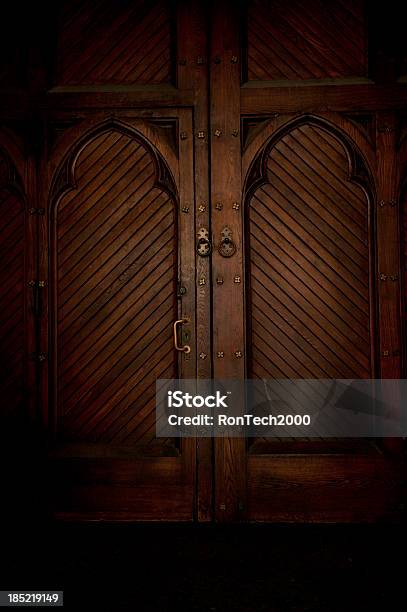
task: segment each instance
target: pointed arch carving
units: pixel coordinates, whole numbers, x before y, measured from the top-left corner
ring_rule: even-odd
[[[151,156],[155,167],[155,186],[165,191],[172,198],[178,202],[178,197],[176,185],[174,178],[167,164],[161,154],[147,139],[141,132],[114,117],[111,117],[101,123],[93,127],[80,137],[76,143],[65,156],[54,176],[50,190],[50,200],[53,207],[67,191],[77,188],[75,173],[75,168],[78,157],[85,147],[101,135],[115,131],[128,136],[128,137],[137,141],[146,149]]]
[[[308,378],[371,378],[375,367],[374,306],[374,280],[373,215],[374,183],[364,155],[348,135],[325,118],[309,115],[302,115],[279,126],[261,146],[249,167],[244,187],[247,295],[249,376]],[[267,374],[266,362],[271,369]]]
[[[374,195],[374,181],[369,166],[362,153],[356,145],[346,133],[329,120],[319,116],[306,114],[295,118],[278,127],[276,131],[269,137],[259,150],[252,161],[246,176],[244,187],[244,201],[247,201],[258,187],[267,183],[267,160],[271,150],[282,138],[297,128],[302,126],[309,125],[314,126],[323,130],[332,136],[340,143],[344,150],[348,161],[348,180],[360,185],[368,195],[369,199]]]

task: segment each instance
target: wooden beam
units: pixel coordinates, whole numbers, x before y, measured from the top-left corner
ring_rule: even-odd
[[[47,92],[40,105],[46,108],[96,109],[105,108],[151,108],[192,107],[194,103],[194,94],[192,89],[182,90],[170,85],[162,85],[136,86],[98,86],[92,87],[88,86],[56,87]]]
[[[269,82],[258,83],[253,82],[245,84],[241,90],[241,111],[243,115],[254,114],[265,114],[285,112],[292,112],[353,111],[371,111],[407,108],[407,84],[401,84],[386,86],[377,86],[373,84],[366,84],[344,85],[339,81],[337,85],[309,85],[305,84],[299,85],[274,86]]]

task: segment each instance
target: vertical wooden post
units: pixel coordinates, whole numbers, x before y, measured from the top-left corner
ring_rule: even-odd
[[[396,132],[396,118],[394,113],[381,111],[377,115],[377,132],[376,136],[377,156],[377,166],[376,170],[377,182],[377,276],[378,298],[378,320],[380,344],[380,376],[384,379],[399,379],[401,374],[400,276],[401,278],[400,259],[398,199],[398,174]],[[386,439],[384,446],[389,450],[398,450],[400,446],[400,440],[394,439]]]
[[[37,163],[30,147],[25,166],[25,178],[27,205],[25,212],[25,257],[26,261],[25,270],[25,309],[25,325],[26,334],[25,339],[26,343],[25,352],[27,361],[26,368],[26,379],[25,383],[27,392],[29,413],[33,420],[39,420],[38,384],[37,375],[37,363],[33,357],[37,351],[36,317],[34,311],[34,291],[29,283],[38,281],[38,272],[37,268],[38,256],[37,250],[38,220],[37,175]]]
[[[219,379],[243,379],[245,375],[244,296],[243,243],[243,214],[241,196],[240,98],[240,84],[241,62],[239,50],[239,3],[229,0],[212,3],[211,25],[212,29],[210,64],[210,133],[211,155],[211,199],[213,247],[213,344],[214,378]],[[242,520],[245,506],[245,440],[237,438],[215,439],[215,518],[220,521]],[[232,240],[236,247],[236,253],[230,257],[223,257],[218,249],[225,228],[229,228]]]
[[[38,322],[39,351],[43,354],[44,359],[39,365],[39,402],[43,421],[51,435],[56,433],[56,406],[50,406],[49,388],[50,380],[50,374],[55,366],[51,364],[50,313],[50,307],[49,302],[50,292],[55,290],[49,267],[49,238],[50,216],[51,215],[49,198],[51,174],[48,164],[48,146],[46,125],[44,120],[43,125],[43,140],[44,144],[38,162],[38,182],[37,186],[39,206],[44,209],[45,214],[39,216],[38,229],[38,278],[46,282],[43,290],[42,309],[42,315]],[[56,384],[54,379],[52,384]]]
[[[195,207],[196,235],[201,227],[210,228],[208,125],[208,18],[206,4],[195,0],[179,0],[177,18],[177,85],[179,89],[193,89],[194,109],[193,132],[186,135],[194,149]],[[196,291],[196,339],[197,379],[211,379],[211,279],[210,258],[197,257],[195,281]],[[205,438],[197,438],[197,467],[196,516],[198,520],[204,522],[212,519],[213,488],[212,467],[212,440]]]

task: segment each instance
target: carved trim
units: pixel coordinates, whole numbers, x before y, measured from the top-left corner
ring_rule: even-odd
[[[148,123],[152,125],[154,128],[159,130],[161,139],[164,139],[165,141],[175,154],[178,159],[179,157],[179,145],[178,147],[179,139],[178,134],[179,130],[178,125],[178,118],[172,118],[156,117],[148,119]]]
[[[266,116],[252,117],[254,116],[246,117],[242,117],[241,122],[241,133],[242,137],[241,139],[242,153],[246,150],[248,146],[255,136],[264,129],[264,126],[273,118],[274,118],[280,115],[277,113],[272,113]]]
[[[312,125],[321,129],[337,139],[344,149],[348,160],[348,181],[353,182],[361,186],[370,200],[372,200],[374,193],[374,181],[367,163],[363,156],[349,136],[336,126],[322,117],[311,115],[302,115],[286,123],[282,126],[271,136],[257,153],[249,168],[245,182],[243,194],[245,203],[249,202],[255,191],[260,187],[268,183],[267,170],[267,160],[271,150],[279,140],[298,127],[305,125]]]
[[[145,147],[152,158],[154,163],[156,172],[154,186],[159,188],[167,193],[177,204],[178,200],[178,195],[176,185],[171,172],[163,157],[149,141],[137,130],[115,118],[111,117],[85,133],[68,152],[55,174],[51,185],[50,194],[50,200],[53,206],[57,205],[63,195],[72,190],[77,188],[75,173],[75,163],[83,149],[95,139],[104,133],[111,131],[117,131],[133,139],[138,141]]]

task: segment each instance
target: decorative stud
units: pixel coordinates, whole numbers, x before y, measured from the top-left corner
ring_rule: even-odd
[[[219,203],[216,203],[215,208],[220,211],[223,209],[223,204],[221,202],[217,202]]]
[[[239,351],[235,351],[235,354],[234,352],[236,358],[241,358],[242,356],[242,351],[238,350]]]
[[[202,352],[199,355],[200,359],[206,359],[207,355],[206,353]]]
[[[219,507],[221,511],[225,511],[226,509],[226,505],[225,503],[221,503]]]
[[[397,205],[397,200],[393,199],[391,199],[390,201],[389,199],[388,205],[391,207],[396,207]],[[379,205],[381,208],[385,207],[386,203],[384,200],[380,200],[379,203]]]
[[[183,206],[182,208],[182,212],[184,213],[188,213],[189,211],[189,206]]]
[[[223,358],[224,356],[224,351],[218,351],[217,354],[217,358]]]
[[[46,285],[46,281],[42,280],[39,281],[32,280],[28,281],[28,287],[33,287],[37,286],[40,288],[44,288]]]
[[[397,274],[393,274],[389,275],[382,273],[380,275],[380,280],[383,281],[389,280],[394,281],[398,281],[399,277]]]
[[[214,134],[216,137],[220,137],[222,133],[221,130],[217,129],[215,131],[214,129]]]
[[[241,277],[239,276],[235,276],[234,279],[234,283],[239,284],[241,283]]]
[[[216,281],[218,285],[222,285],[224,282],[224,281],[223,277],[217,277]]]
[[[240,206],[241,205],[237,202],[234,202],[232,206],[233,210],[239,210]]]
[[[389,355],[389,350],[383,350],[382,352],[382,356],[384,357],[388,357]]]
[[[204,139],[205,137],[205,132],[203,131],[198,131],[197,136],[198,139]]]
[[[205,277],[203,277],[199,279],[199,285],[201,286],[205,285],[206,281]]]
[[[231,63],[237,63],[238,61],[238,57],[235,55],[234,54],[231,58]]]
[[[199,212],[205,212],[206,208],[207,207],[203,204],[200,204],[198,208]]]
[[[180,135],[181,140],[183,140],[187,139],[187,133],[185,132],[181,132]]]
[[[202,56],[198,56],[196,62],[199,65],[203,65],[205,61],[203,57]]]
[[[235,129],[233,130],[232,131],[232,136],[237,137],[239,133],[240,132],[236,129]]]
[[[28,212],[29,212],[30,215],[44,215],[45,213],[45,209],[43,208],[30,208]]]
[[[30,353],[28,356],[31,361],[38,361],[42,362],[45,361],[47,356],[46,353]]]

